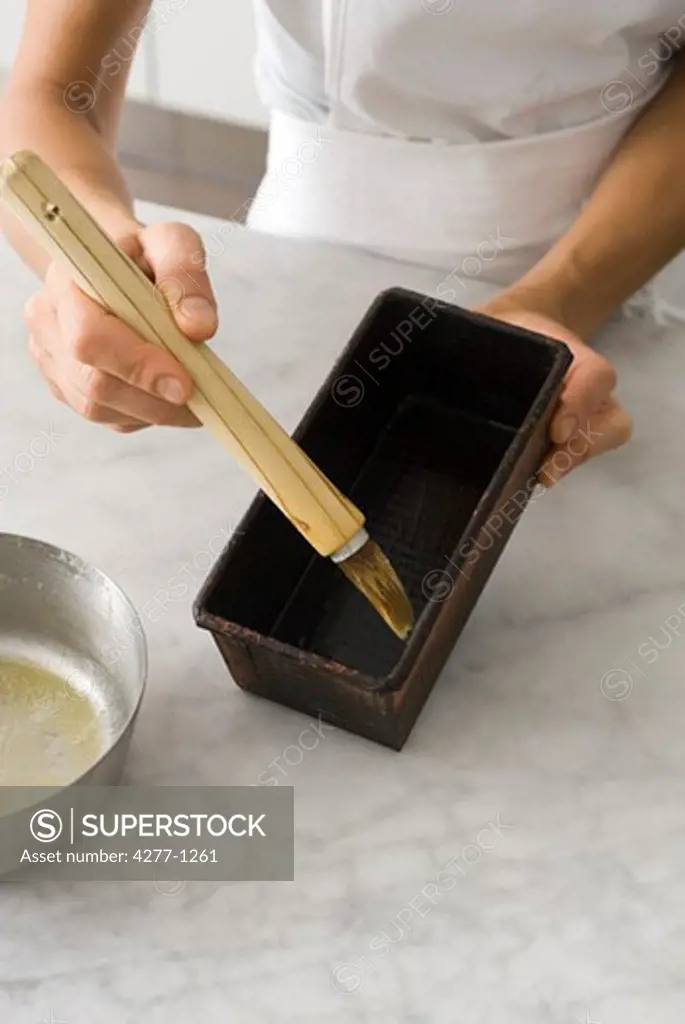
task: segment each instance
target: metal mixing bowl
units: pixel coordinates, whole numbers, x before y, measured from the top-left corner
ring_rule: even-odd
[[[107,786],[119,782],[144,690],[147,668],[147,649],[142,625],[133,605],[117,585],[101,571],[68,552],[35,539],[0,532],[0,657],[28,660],[67,681],[77,698],[88,699],[97,713],[102,737],[100,754],[81,775],[60,786],[65,790],[78,783]]]

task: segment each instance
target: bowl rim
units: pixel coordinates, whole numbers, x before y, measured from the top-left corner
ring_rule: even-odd
[[[0,556],[4,545],[16,548],[25,547],[53,556],[67,556],[69,571],[84,570],[103,581],[116,592],[126,608],[132,615],[132,621],[136,626],[140,643],[141,667],[139,690],[132,709],[121,728],[107,744],[99,757],[74,779],[63,785],[45,788],[57,793],[62,792],[81,783],[113,752],[132,727],[138,715],[147,687],[149,664],[149,652],[148,643],[141,618],[131,599],[119,584],[98,566],[86,560],[67,549],[39,538],[4,531],[0,531]]]

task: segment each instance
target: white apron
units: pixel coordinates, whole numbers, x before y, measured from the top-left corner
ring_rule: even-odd
[[[464,275],[502,286],[510,283],[527,270],[571,224],[626,130],[662,86],[669,71],[666,56],[653,43],[681,12],[685,40],[685,3],[662,0],[500,0],[379,0],[315,0],[321,15],[323,81],[316,109],[327,106],[320,124],[277,109],[272,112],[267,172],[249,213],[249,227],[272,233],[332,241],[447,270],[459,266]],[[553,48],[563,35],[563,65],[557,77],[540,55]],[[623,24],[641,26],[622,56],[611,55],[615,39],[621,40]],[[316,61],[308,55],[307,82],[315,80]],[[573,63],[573,33],[577,33],[580,57]],[[534,88],[540,113],[526,103]],[[594,39],[603,62],[592,63]],[[564,87],[572,98],[555,103]],[[278,0],[260,0],[267,7],[277,6]],[[296,45],[288,34],[286,53]],[[538,59],[543,70],[530,76]]]

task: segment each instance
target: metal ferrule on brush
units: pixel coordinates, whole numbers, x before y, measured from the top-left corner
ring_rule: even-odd
[[[369,535],[365,528],[361,527],[347,542],[329,556],[334,563],[338,564],[346,560],[359,552],[369,540]]]

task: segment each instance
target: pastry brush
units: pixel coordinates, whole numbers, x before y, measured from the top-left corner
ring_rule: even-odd
[[[364,514],[333,485],[208,345],[192,343],[180,330],[164,297],[143,272],[98,225],[53,172],[35,153],[21,150],[0,164],[0,195],[53,260],[60,264],[84,292],[144,338],[173,355],[188,370],[195,389],[188,406],[197,418],[218,439],[318,553],[333,560],[399,637],[406,639],[413,625],[412,607],[399,580],[388,559],[366,531]]]

